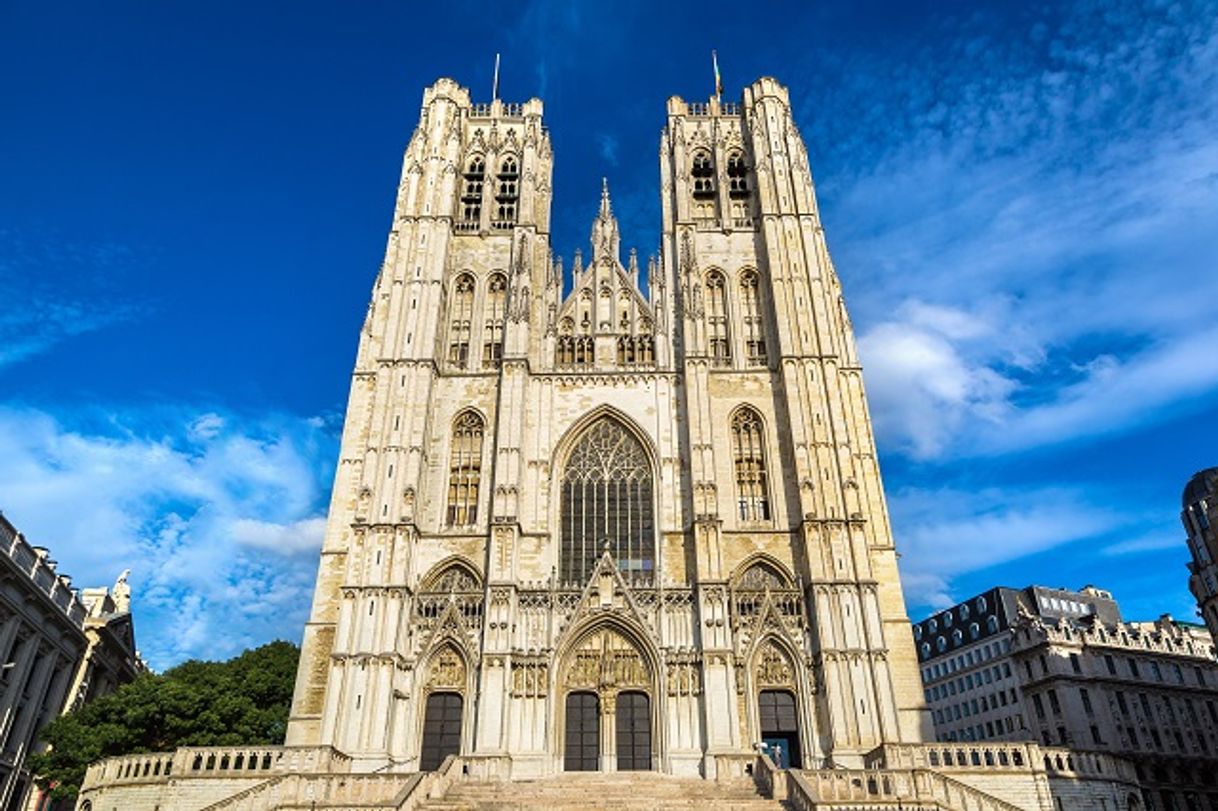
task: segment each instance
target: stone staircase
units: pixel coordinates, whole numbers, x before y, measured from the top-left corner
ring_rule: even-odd
[[[426,800],[418,806],[419,811],[620,811],[778,811],[784,808],[784,803],[764,798],[752,781],[713,782],[697,778],[681,778],[646,772],[624,772],[620,773],[570,773],[551,778],[528,781],[499,782],[463,780],[454,781],[442,798]]]

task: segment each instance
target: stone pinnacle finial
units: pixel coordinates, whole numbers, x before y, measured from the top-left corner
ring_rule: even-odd
[[[607,216],[611,214],[611,208],[607,178],[603,176],[602,181],[601,208],[600,211],[602,216]]]

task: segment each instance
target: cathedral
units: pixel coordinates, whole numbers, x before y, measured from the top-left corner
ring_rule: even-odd
[[[373,770],[391,763],[432,770],[449,754],[492,760],[515,779],[571,771],[646,770],[713,777],[719,757],[749,755],[764,743],[793,767],[855,766],[881,742],[920,741],[929,731],[851,326],[818,213],[808,159],[783,85],[765,77],[746,89],[741,103],[670,101],[660,144],[662,246],[643,270],[633,249],[625,258],[607,184],[603,187],[586,257],[575,254],[569,286],[549,244],[553,157],[540,102],[472,104],[467,90],[444,78],[428,89],[406,154],[385,254],[361,333],[317,585],[288,733],[288,745],[331,745]]]
[[[468,90],[445,78],[425,90],[417,129],[408,143],[386,248],[360,336],[316,586],[284,746],[193,747],[108,758],[88,766],[77,811],[349,809],[704,809],[850,808],[966,811],[1140,810],[1134,767],[1116,757],[1022,742],[935,743],[903,598],[853,331],[819,217],[806,149],[794,124],[787,89],[769,77],[746,87],[740,102],[670,100],[660,142],[661,240],[659,254],[642,264],[633,250],[625,256],[608,186],[603,183],[587,255],[576,253],[568,275],[550,248],[553,156],[540,101],[473,103]]]

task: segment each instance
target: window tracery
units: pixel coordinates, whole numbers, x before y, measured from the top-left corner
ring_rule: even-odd
[[[765,366],[767,362],[766,346],[761,312],[758,274],[752,270],[748,270],[741,274],[740,281],[742,320],[744,333],[746,362],[751,366]]]
[[[486,304],[487,318],[485,323],[483,353],[482,363],[484,368],[498,369],[501,363],[503,350],[507,279],[503,273],[493,273],[488,282]]]
[[[716,366],[730,366],[731,356],[727,316],[728,310],[727,305],[725,280],[723,274],[718,271],[711,271],[706,278],[708,305],[706,311],[708,334],[708,345],[712,364]]]
[[[484,422],[476,412],[467,410],[458,415],[453,424],[450,458],[450,475],[448,497],[447,526],[468,526],[476,523],[480,482]]]
[[[497,207],[494,225],[498,228],[507,228],[516,222],[519,193],[519,177],[518,164],[514,156],[507,156],[501,164],[497,179],[496,200]]]
[[[465,273],[458,277],[454,285],[449,334],[449,361],[455,368],[462,369],[468,368],[475,287],[475,283],[471,274]]]
[[[653,518],[652,472],[649,458],[640,441],[615,419],[603,416],[588,428],[572,449],[563,473],[560,512],[562,546],[561,577],[564,582],[582,582],[593,568],[606,545],[625,577],[649,581],[653,575],[655,544]]]
[[[765,462],[763,425],[759,415],[751,408],[743,407],[734,414],[731,423],[732,443],[735,468],[739,519],[746,522],[760,522],[770,520],[770,508],[767,492],[767,478]]]
[[[463,176],[461,199],[462,215],[462,225],[468,226],[462,230],[470,230],[470,227],[476,228],[480,221],[483,190],[485,175],[485,160],[480,156],[476,156],[471,159]]]

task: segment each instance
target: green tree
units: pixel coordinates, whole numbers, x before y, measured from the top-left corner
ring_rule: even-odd
[[[224,662],[189,661],[160,674],[146,674],[110,693],[50,722],[39,737],[50,748],[30,756],[27,761],[41,788],[51,787],[54,800],[72,799],[78,791],[88,764],[105,757],[171,750],[181,746],[272,745],[283,743],[299,653],[298,646],[278,640]]]

